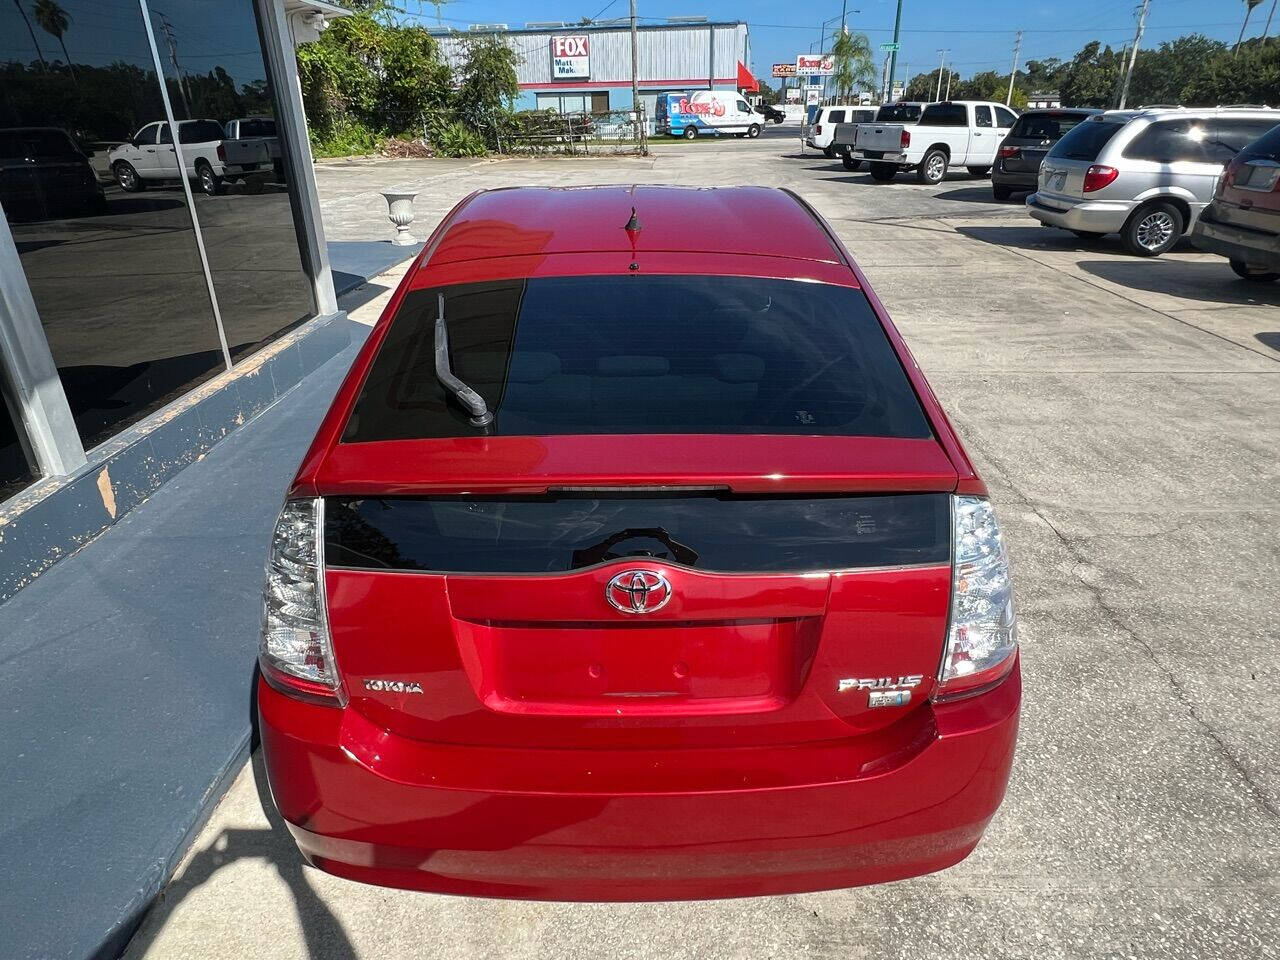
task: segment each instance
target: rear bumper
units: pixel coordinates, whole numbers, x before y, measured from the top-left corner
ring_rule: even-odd
[[[617,775],[628,751],[520,750],[429,744],[399,738],[347,710],[301,702],[259,683],[262,742],[274,800],[306,859],[327,872],[374,884],[464,895],[591,901],[695,899],[789,893],[884,882],[936,871],[960,861],[974,848],[1003,797],[1012,761],[1021,696],[1017,666],[1001,685],[987,693],[951,704],[922,706],[901,722],[909,734],[893,751],[869,764],[828,744],[713,750],[636,751],[629,790],[619,789]],[[811,772],[816,751],[830,759],[819,782],[780,785],[789,763]]]
[[[1021,190],[1035,191],[1038,185],[1038,171],[1006,171],[998,161],[991,171],[991,178],[993,183],[999,185]]]
[[[1121,230],[1135,206],[1131,201],[1076,201],[1046,200],[1038,193],[1034,193],[1026,199],[1029,215],[1047,225],[1064,229],[1101,233],[1115,233]]]
[[[1214,206],[1210,203],[1195,225],[1190,235],[1191,242],[1199,249],[1243,262],[1250,267],[1280,270],[1280,236],[1273,234],[1220,222],[1214,218]]]
[[[900,165],[908,165],[907,154],[900,152],[888,152],[855,148],[852,153],[854,158],[867,162],[879,162]]]

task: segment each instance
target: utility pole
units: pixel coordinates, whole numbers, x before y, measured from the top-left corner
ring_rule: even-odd
[[[890,55],[890,64],[887,88],[890,96],[892,95],[893,85],[896,78],[896,72],[902,13],[903,0],[897,0],[897,4],[893,40],[894,46]]]
[[[638,40],[637,17],[637,0],[630,0],[631,77],[631,83],[633,98],[633,108],[636,118],[638,138],[642,155],[647,152],[645,145],[646,125],[643,114],[643,110],[638,91]]]
[[[1119,100],[1118,109],[1125,109],[1132,74],[1141,39],[1144,31],[1146,18],[1149,10],[1150,0],[1143,0],[1140,10],[1134,42],[1131,51]]]
[[[941,56],[937,83],[937,87],[935,95],[935,101],[941,100],[942,84],[942,75],[944,67],[946,53],[949,52],[949,48],[939,50]]]
[[[1023,33],[1021,30],[1017,32],[1013,56],[1013,62],[1010,77],[1008,92],[1006,99],[1006,105],[1011,105],[1011,101],[1014,83],[1018,67],[1018,63]]]
[[[183,103],[185,118],[190,120],[191,114],[186,88],[185,79],[179,64],[176,48],[176,40],[173,33],[173,28],[166,15],[162,11],[153,13],[160,21],[170,57],[175,73],[178,85],[178,91]],[[164,82],[162,77],[160,82]]]
[[[950,100],[950,88],[953,76],[955,72],[952,68],[947,68],[947,76],[946,91],[944,99],[948,101]]]
[[[882,92],[881,103],[888,103],[890,94],[889,79],[891,54],[886,54],[882,74]]]

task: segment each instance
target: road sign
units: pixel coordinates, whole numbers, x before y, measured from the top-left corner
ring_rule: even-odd
[[[792,63],[774,63],[772,66],[772,76],[775,78],[784,78],[796,76],[796,65]]]
[[[883,52],[896,52],[900,50],[900,44],[897,42],[884,42],[879,45],[879,49]]]
[[[834,72],[834,58],[828,55],[800,54],[796,59],[795,71],[798,75],[821,76],[831,76]]]

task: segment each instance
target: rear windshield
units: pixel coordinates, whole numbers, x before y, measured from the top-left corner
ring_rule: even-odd
[[[1280,161],[1280,126],[1276,126],[1263,136],[1241,151],[1240,158],[1245,159],[1268,159]]]
[[[963,104],[938,103],[929,105],[923,112],[919,121],[921,126],[949,126],[964,127],[968,126],[968,114],[966,108]]]
[[[54,159],[69,159],[79,157],[79,152],[67,135],[59,131],[47,130],[0,130],[0,157],[11,158]]]
[[[1049,152],[1049,156],[1064,159],[1086,160],[1090,161],[1095,160],[1102,149],[1117,132],[1125,125],[1121,122],[1089,120],[1078,124],[1057,143]]]
[[[655,275],[517,279],[412,291],[406,297],[372,365],[344,433],[344,442],[472,436],[482,433],[435,375],[434,331],[439,293],[444,295],[451,372],[483,397],[495,418],[490,435],[689,433],[841,435],[923,438],[931,435],[917,398],[862,290],[825,284],[765,278]]]
[[[262,137],[273,137],[277,135],[274,120],[266,119],[251,119],[239,121],[239,136],[243,138]]]
[[[880,122],[913,123],[918,122],[922,109],[919,104],[889,104],[881,107],[875,116],[875,121]]]
[[[224,132],[221,125],[213,121],[192,121],[179,125],[179,133],[180,143],[187,144],[212,142],[224,140]]]
[[[1056,141],[1088,117],[1090,114],[1078,113],[1029,114],[1020,117],[1011,130],[1010,136],[1017,138],[1024,138]]]
[[[325,553],[327,563],[336,567],[480,573],[548,573],[584,568],[626,557],[645,557],[716,572],[804,572],[865,567],[948,563],[950,551],[949,498],[944,494],[801,497],[746,497],[730,495],[554,495],[534,497],[326,498]]]

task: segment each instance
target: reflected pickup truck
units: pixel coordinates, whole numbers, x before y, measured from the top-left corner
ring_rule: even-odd
[[[278,180],[283,180],[283,165],[280,142],[277,133],[276,122],[273,118],[258,116],[230,120],[224,126],[225,137],[223,144],[227,162],[251,169],[264,168],[268,163],[274,171]]]
[[[925,105],[915,126],[903,122],[863,124],[857,132],[857,142],[851,154],[853,160],[868,162],[873,179],[885,182],[892,181],[899,171],[915,171],[917,182],[932,185],[942,182],[949,168],[963,166],[975,177],[986,177],[994,163],[998,146],[1008,134],[1018,115],[1009,108],[998,103],[979,101],[947,101]]]
[[[835,127],[832,143],[832,148],[842,159],[843,166],[849,170],[858,170],[862,165],[862,161],[852,155],[858,144],[858,129],[865,127],[869,130],[880,124],[893,123],[911,125],[917,123],[926,104],[922,102],[898,102],[883,105],[876,111],[870,122],[865,119],[851,118],[851,122],[839,123]]]

